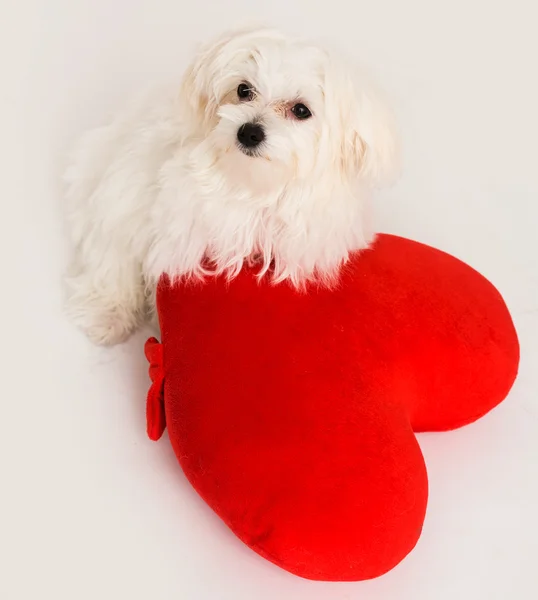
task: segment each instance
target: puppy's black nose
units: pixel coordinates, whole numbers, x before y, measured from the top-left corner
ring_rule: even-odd
[[[239,129],[237,133],[237,137],[240,144],[246,147],[251,148],[258,146],[265,138],[265,134],[263,129],[260,125],[252,123],[247,123],[242,125]]]

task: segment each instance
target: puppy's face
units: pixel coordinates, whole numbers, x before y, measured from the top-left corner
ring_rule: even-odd
[[[318,47],[295,40],[270,30],[256,30],[224,37],[201,53],[186,75],[182,91],[196,135],[203,136],[204,151],[212,154],[212,164],[229,183],[248,188],[255,192],[281,187],[292,180],[308,180],[313,184],[321,175],[347,179],[367,174],[376,178],[391,166],[395,148],[392,128],[389,115],[361,80],[354,77],[330,55]]]

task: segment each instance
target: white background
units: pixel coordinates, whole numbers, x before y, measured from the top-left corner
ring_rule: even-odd
[[[535,0],[326,0],[273,0],[263,4],[245,0],[12,0],[4,0],[0,28],[0,198],[2,378],[0,413],[0,593],[1,600],[170,600],[453,600],[529,600],[538,598],[538,98],[538,18]],[[414,237],[456,254],[483,272],[504,293],[520,335],[522,357],[520,376],[507,402],[478,423],[457,432],[420,437],[430,472],[431,496],[423,536],[414,553],[386,577],[366,583],[333,584],[306,582],[277,569],[242,546],[190,489],[178,467],[166,437],[154,445],[145,436],[146,365],[142,353],[143,333],[122,347],[106,351],[93,347],[62,318],[60,285],[65,253],[58,210],[59,178],[70,143],[86,128],[102,123],[133,92],[165,76],[180,75],[198,40],[253,17],[300,33],[335,40],[372,68],[394,99],[404,134],[406,165],[401,182],[378,200],[379,229]]]

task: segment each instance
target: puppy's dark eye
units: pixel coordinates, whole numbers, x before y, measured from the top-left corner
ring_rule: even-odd
[[[251,85],[247,83],[241,83],[237,89],[237,94],[240,100],[249,101],[253,99],[254,93]]]
[[[309,110],[307,106],[301,103],[297,103],[299,104],[294,105],[291,110],[295,117],[300,120],[304,120],[310,118],[312,115],[311,111]]]

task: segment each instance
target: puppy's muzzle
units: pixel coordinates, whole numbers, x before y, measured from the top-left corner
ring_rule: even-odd
[[[237,133],[237,138],[240,145],[247,149],[253,149],[260,145],[265,140],[265,133],[263,128],[261,125],[253,123],[244,123],[239,129]]]

